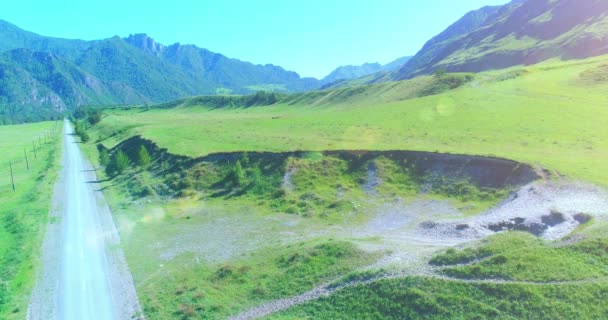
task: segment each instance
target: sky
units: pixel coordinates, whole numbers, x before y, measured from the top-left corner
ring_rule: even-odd
[[[271,63],[297,72],[303,76],[323,77],[340,65],[359,64],[367,62],[387,63],[399,57],[415,54],[427,40],[443,30],[469,11],[488,5],[504,4],[509,0],[468,0],[464,1],[444,0],[221,0],[103,0],[21,0],[17,1],[5,1],[0,12],[0,18],[10,22],[24,29],[46,36],[91,40],[111,37],[117,35],[124,37],[134,33],[146,33],[161,43],[169,45],[174,43],[193,44],[230,57],[259,64]]]

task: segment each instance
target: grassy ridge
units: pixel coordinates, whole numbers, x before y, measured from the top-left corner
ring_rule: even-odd
[[[313,92],[298,96],[288,103],[279,103],[264,107],[246,108],[183,107],[170,110],[120,110],[111,112],[95,132],[106,146],[112,146],[130,136],[140,134],[166,148],[172,153],[196,157],[211,153],[235,151],[261,151],[361,149],[376,150],[400,149],[483,155],[493,155],[545,166],[571,176],[604,185],[608,185],[608,162],[601,160],[608,157],[608,111],[605,107],[608,98],[604,93],[608,87],[608,83],[595,72],[592,77],[584,75],[607,63],[608,57],[603,57],[573,62],[552,61],[524,69],[520,68],[478,74],[472,82],[458,89],[431,96],[415,98],[418,94],[407,91],[419,92],[430,86],[424,78],[396,83],[340,89],[331,93]]]
[[[2,282],[0,286],[0,318],[6,319],[10,318],[21,319],[25,317],[30,292],[35,280],[36,263],[35,259],[38,254],[50,206],[60,151],[59,145],[60,137],[58,131],[44,138],[54,128],[61,129],[61,123],[45,122],[33,124],[12,126],[0,126],[0,152],[3,156],[0,160],[0,169],[4,172],[0,186],[0,256],[0,278]],[[12,163],[16,188],[16,192],[12,191],[9,172],[9,159]],[[24,150],[27,149],[30,170],[26,169]],[[36,157],[34,157],[32,141],[36,143]]]
[[[608,287],[606,283],[575,285],[549,285],[543,286],[516,284],[501,285],[497,284],[475,284],[414,277],[400,279],[383,280],[363,286],[347,288],[332,295],[266,318],[265,319],[443,319],[595,319],[604,318],[607,311],[605,301],[608,297]]]
[[[432,259],[431,263],[448,265],[442,272],[453,277],[471,279],[502,279],[524,281],[564,281],[593,279],[597,278],[604,279],[608,276],[608,243],[605,238],[595,239],[587,239],[571,246],[555,246],[547,243],[527,233],[514,232],[510,233],[499,234],[488,239],[480,247],[473,249],[469,248],[459,251],[451,249],[447,252]],[[454,264],[472,261],[475,263],[462,266],[453,266]]]
[[[586,230],[578,230],[578,234],[585,234],[585,239],[574,244],[558,246],[544,242],[526,233],[512,232],[498,234],[489,238],[478,245],[460,250],[451,249],[432,258],[431,263],[447,267],[442,272],[446,275],[464,280],[460,281],[415,277],[377,281],[370,284],[347,288],[330,296],[298,306],[268,318],[279,319],[439,319],[592,319],[605,317],[608,307],[602,301],[608,297],[608,284],[606,278],[608,263],[608,243],[605,237],[595,236]],[[484,280],[493,279],[519,281],[516,283],[468,283],[468,279]],[[592,229],[605,229],[605,223],[597,223]],[[461,263],[468,264],[463,266],[453,266]]]

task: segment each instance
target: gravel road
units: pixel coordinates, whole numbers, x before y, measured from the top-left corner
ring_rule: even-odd
[[[132,319],[141,317],[141,312],[132,278],[128,270],[125,258],[120,247],[120,240],[109,209],[105,203],[97,183],[95,172],[82,155],[70,124],[66,121],[64,126],[63,169],[55,191],[51,222],[48,227],[42,248],[42,269],[33,292],[28,313],[28,319],[100,319]]]

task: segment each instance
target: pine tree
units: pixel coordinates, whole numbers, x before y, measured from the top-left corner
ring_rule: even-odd
[[[242,156],[240,162],[241,160],[241,165],[246,168],[249,167],[249,157],[247,152],[244,152]]]
[[[117,173],[120,174],[126,170],[130,164],[130,162],[128,156],[122,151],[118,151],[114,159],[115,161],[115,168]]]
[[[108,152],[107,149],[103,148],[99,153],[99,162],[101,166],[107,167],[110,163],[110,157]]]
[[[138,153],[138,164],[142,167],[148,167],[150,164],[152,159],[148,151],[145,146],[142,145]]]
[[[244,173],[239,159],[236,163],[235,165],[233,175],[234,179],[234,183],[239,187],[243,185],[245,181]]]

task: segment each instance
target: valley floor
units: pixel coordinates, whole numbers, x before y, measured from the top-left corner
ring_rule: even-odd
[[[321,319],[378,318],[422,318],[429,314],[436,318],[553,318],[562,314],[579,318],[593,318],[608,311],[597,303],[605,294],[608,265],[608,242],[603,231],[608,224],[608,168],[605,160],[608,150],[606,81],[588,76],[590,72],[605,72],[606,56],[580,61],[550,61],[543,64],[482,73],[461,87],[425,97],[411,93],[434,82],[430,77],[402,82],[302,94],[269,106],[204,105],[220,98],[194,98],[156,107],[108,109],[101,122],[88,129],[92,142],[82,146],[91,161],[105,157],[107,181],[100,183],[114,215],[145,316],[149,319],[209,319],[270,317],[280,319],[317,318]],[[395,156],[389,152],[373,154],[361,150],[413,150],[431,151],[419,159],[439,154],[450,160],[429,165],[430,170],[419,174],[424,162]],[[494,156],[492,164],[512,163],[499,157],[521,161],[505,172],[501,166],[475,167],[484,161],[473,157],[454,170],[446,170],[457,154]],[[538,174],[538,182],[511,180],[514,171],[530,167]],[[503,184],[484,183],[478,176],[496,177],[497,171],[504,175]],[[360,150],[345,154],[323,150]],[[128,159],[118,171],[118,158]],[[152,157],[142,162],[142,154]]]

